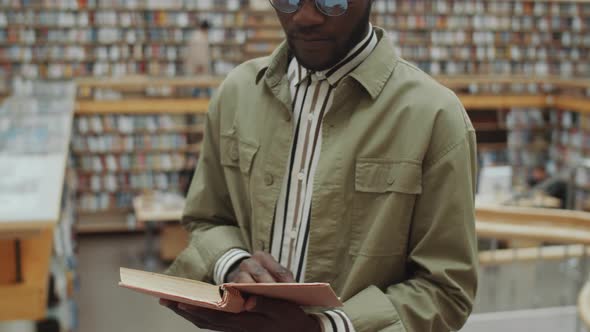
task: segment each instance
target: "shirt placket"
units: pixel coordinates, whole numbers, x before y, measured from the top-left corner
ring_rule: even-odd
[[[294,272],[298,267],[299,260],[303,259],[305,252],[305,247],[301,250],[297,250],[299,236],[302,229],[305,229],[303,223],[308,221],[304,211],[305,204],[308,194],[308,181],[312,181],[313,173],[308,180],[309,166],[312,163],[308,156],[313,156],[314,154],[312,150],[316,148],[313,144],[314,121],[317,116],[316,112],[317,104],[322,102],[319,98],[319,93],[322,82],[314,75],[312,76],[313,86],[313,92],[311,96],[312,100],[308,107],[304,108],[302,118],[306,120],[306,127],[303,141],[300,162],[296,167],[292,173],[297,182],[297,192],[291,226],[288,232],[288,260],[287,265]],[[298,253],[300,257],[297,259]],[[316,122],[316,125],[321,125]]]

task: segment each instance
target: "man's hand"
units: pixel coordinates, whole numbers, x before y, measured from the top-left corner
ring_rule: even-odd
[[[251,258],[243,260],[240,264],[237,264],[228,274],[227,281],[234,283],[294,283],[296,282],[291,271],[280,265],[270,254],[260,251],[255,253]]]
[[[288,302],[260,297],[250,297],[245,304],[246,311],[242,313],[238,314],[227,313],[178,303],[165,300],[160,300],[160,304],[169,308],[199,328],[225,332],[274,332],[278,331],[291,332],[320,332],[321,329],[319,321],[307,314],[297,305]]]

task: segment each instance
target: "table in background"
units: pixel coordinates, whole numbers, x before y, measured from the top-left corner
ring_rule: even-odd
[[[163,224],[160,246],[160,258],[167,260],[172,260],[186,245],[188,241],[188,234],[178,225],[171,225],[171,223],[180,221],[182,216],[185,203],[185,199],[179,195],[167,193],[146,193],[134,198],[133,205],[137,223],[145,228],[145,237],[144,268],[150,271],[155,271],[159,262],[156,241],[157,240],[156,233],[160,225]]]
[[[75,85],[70,82],[19,82],[18,95],[5,99],[0,108],[0,321],[29,320],[41,320],[47,318],[50,268],[55,261],[51,259],[52,253],[65,261],[73,254],[70,229],[73,222],[73,204],[68,204],[66,197],[69,193],[64,187],[75,96]]]

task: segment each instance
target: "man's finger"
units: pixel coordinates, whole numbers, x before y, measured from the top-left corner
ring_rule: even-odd
[[[234,280],[233,282],[236,283],[256,283],[256,282],[249,273],[242,271],[238,273],[238,274]]]
[[[254,259],[248,259],[241,262],[240,265],[240,271],[248,273],[254,280],[255,282],[260,283],[275,283],[276,281],[269,271],[266,270],[261,263]]]
[[[204,317],[194,315],[187,311],[183,310],[179,308],[181,306],[176,306],[170,309],[175,312],[175,313],[196,326],[202,329],[205,329],[221,331],[226,331],[226,329],[222,326],[214,323]]]
[[[284,319],[285,315],[292,313],[297,306],[294,304],[284,301],[272,299],[264,297],[256,296],[251,296],[246,302],[245,307],[246,311],[252,313],[256,313],[264,315],[276,320]]]
[[[253,255],[253,259],[259,262],[273,277],[277,282],[286,283],[292,283],[296,282],[293,275],[291,271],[281,265],[275,260],[273,256],[268,253],[264,252],[257,252]]]
[[[179,304],[178,309],[184,311],[189,315],[200,321],[205,321],[209,324],[218,328],[223,327],[220,331],[238,331],[240,330],[249,331],[258,327],[267,322],[267,318],[263,315],[257,313],[243,312],[238,314],[223,312],[205,308],[201,308],[183,304]]]

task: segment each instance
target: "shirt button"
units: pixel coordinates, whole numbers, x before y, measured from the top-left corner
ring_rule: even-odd
[[[314,114],[312,113],[311,112],[308,116],[308,121],[312,122],[314,118]]]
[[[302,181],[305,177],[305,176],[304,172],[300,172],[297,176],[298,180]]]
[[[239,153],[238,149],[237,144],[233,144],[230,149],[230,156],[231,160],[236,161],[239,159]]]
[[[290,238],[292,239],[295,239],[297,236],[297,231],[295,230],[291,230],[289,236],[290,234]]]
[[[274,183],[274,179],[272,175],[268,173],[265,176],[264,180],[266,185],[269,186],[270,186]]]

